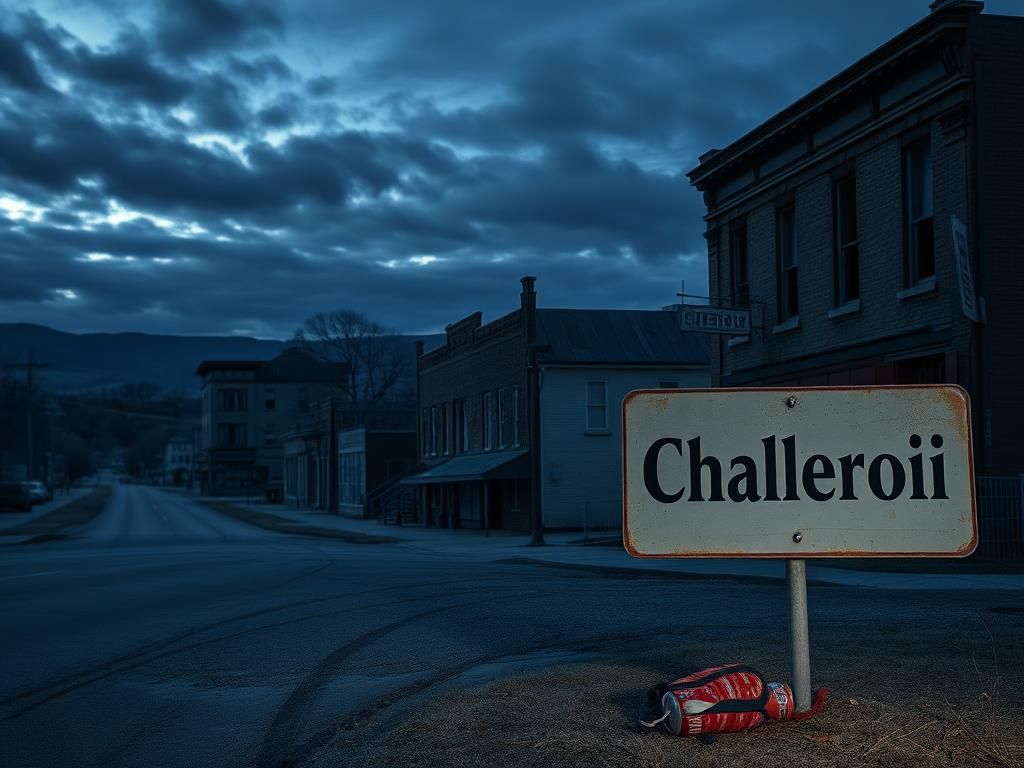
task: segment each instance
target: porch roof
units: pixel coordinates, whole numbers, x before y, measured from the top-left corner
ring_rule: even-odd
[[[528,477],[528,451],[524,450],[477,453],[455,457],[415,475],[400,480],[401,485],[412,485],[459,482],[489,479],[518,479]]]

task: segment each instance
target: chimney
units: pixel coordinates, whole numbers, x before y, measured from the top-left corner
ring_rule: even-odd
[[[984,7],[984,2],[980,0],[933,0],[929,5],[930,12],[934,13],[942,10],[954,8],[960,8],[970,10],[977,12],[981,12]]]
[[[527,335],[527,342],[532,344],[535,339],[536,333],[536,298],[535,285],[536,277],[532,276],[524,276],[521,280],[522,287],[521,298],[521,308],[526,321]]]

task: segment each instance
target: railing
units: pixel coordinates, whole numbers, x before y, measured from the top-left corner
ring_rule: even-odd
[[[392,478],[367,493],[367,509],[370,517],[376,517],[379,523],[400,525],[407,524],[414,524],[418,522],[415,500],[415,491],[413,487],[401,485],[401,480],[420,470],[416,468],[408,471]]]
[[[1004,559],[1024,558],[1024,475],[996,477],[977,476],[976,481],[979,542],[975,556],[981,558]]]
[[[608,500],[586,500],[583,505],[583,538],[588,541],[593,539],[614,538],[620,538],[622,526],[622,503],[618,498]]]

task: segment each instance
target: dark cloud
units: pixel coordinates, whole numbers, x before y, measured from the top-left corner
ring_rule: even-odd
[[[83,45],[76,46],[71,60],[61,59],[65,73],[79,81],[107,88],[117,92],[114,97],[121,99],[140,99],[164,107],[178,104],[189,94],[191,87],[187,79],[173,74],[152,62],[145,40],[132,31],[121,35],[113,46],[96,52]]]
[[[245,132],[249,123],[249,111],[245,92],[234,82],[219,74],[212,74],[205,77],[196,85],[189,101],[198,116],[199,123],[204,129],[231,134],[240,134]]]
[[[306,84],[306,91],[308,95],[314,98],[323,98],[334,94],[337,88],[337,81],[335,78],[321,75],[309,79]]]
[[[164,52],[173,56],[185,56],[229,50],[240,45],[268,42],[279,37],[285,27],[282,19],[267,6],[257,2],[214,0],[165,0],[161,7],[156,34],[156,40]]]
[[[25,50],[20,41],[11,35],[0,31],[0,79],[11,86],[33,93],[42,93],[51,91],[49,87],[42,78],[32,58]]]
[[[483,4],[446,0],[376,4],[167,0],[155,10],[125,4],[100,43],[81,40],[75,19],[24,11],[0,19],[0,201],[0,301],[0,321],[27,320],[73,329],[288,335],[307,313],[350,306],[404,331],[433,331],[479,308],[491,318],[516,306],[519,276],[537,274],[541,306],[657,307],[673,301],[681,278],[694,294],[707,291],[701,200],[681,174],[710,146],[722,146],[924,14],[925,8],[876,0],[852,6],[797,0],[768,4],[753,0],[657,0],[639,5],[581,0]]]
[[[295,73],[279,56],[271,54],[265,54],[247,59],[231,56],[227,60],[227,68],[234,77],[241,78],[254,85],[263,85],[274,80],[290,81],[295,77]]]

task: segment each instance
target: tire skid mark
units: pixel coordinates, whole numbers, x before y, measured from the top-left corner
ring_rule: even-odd
[[[281,611],[343,599],[390,591],[416,589],[424,587],[441,586],[471,582],[480,583],[481,579],[460,579],[437,582],[428,582],[412,585],[402,584],[389,587],[380,587],[291,602],[241,614],[197,627],[190,628],[173,636],[148,643],[130,652],[40,686],[0,700],[1,708],[35,696],[43,695],[55,688],[62,688],[61,695],[81,687],[78,682],[87,677],[86,684],[100,680],[125,669],[132,669],[146,663],[149,659],[133,665],[135,660],[166,648],[196,635],[238,622]],[[23,709],[15,714],[0,717],[1,723],[25,713],[29,709]],[[54,696],[47,696],[46,701],[52,700]],[[367,607],[379,607],[378,603]],[[32,709],[37,705],[29,705]]]
[[[487,601],[479,600],[435,608],[398,619],[368,632],[363,633],[323,658],[293,691],[272,720],[265,733],[255,764],[256,768],[276,768],[289,763],[294,738],[308,718],[308,710],[322,689],[337,673],[343,662],[353,654],[371,645],[396,630],[440,613]]]
[[[308,718],[309,710],[321,691],[339,672],[343,662],[353,654],[371,645],[396,630],[443,612],[476,605],[493,603],[496,594],[492,592],[488,597],[432,609],[394,621],[356,637],[321,660],[293,691],[268,726],[254,768],[274,768],[299,762],[313,749],[325,743],[338,729],[330,727],[321,730],[297,748],[293,745]],[[524,591],[521,585],[508,587],[517,594],[503,598],[502,603],[519,602],[536,597],[543,589]],[[427,687],[435,683],[433,678],[421,684],[414,684],[409,688]],[[461,673],[448,671],[440,675],[441,680]],[[468,663],[467,669],[479,662]]]
[[[411,597],[389,603],[369,605],[311,614],[269,624],[261,625],[225,635],[166,650],[141,660],[99,674],[93,677],[75,683],[26,705],[15,711],[0,718],[0,723],[16,719],[29,712],[89,685],[115,675],[131,671],[176,654],[236,639],[252,634],[333,616],[350,615],[369,609],[399,606],[418,601],[422,598]]]

